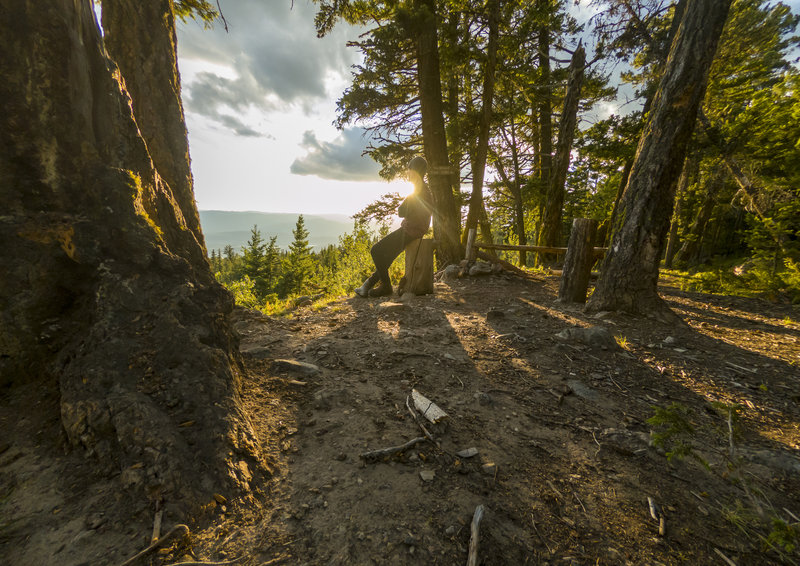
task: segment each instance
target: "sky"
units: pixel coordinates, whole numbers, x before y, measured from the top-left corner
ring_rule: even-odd
[[[179,64],[197,202],[201,210],[249,210],[253,211],[351,215],[388,191],[409,192],[410,185],[403,181],[388,183],[378,177],[378,164],[362,154],[367,142],[360,127],[338,131],[334,126],[336,101],[349,83],[351,68],[358,56],[355,49],[346,47],[346,41],[355,37],[357,32],[342,25],[326,38],[317,39],[313,23],[315,6],[305,0],[241,0],[221,3],[229,32],[219,22],[210,30],[191,20],[178,26]]]
[[[370,157],[361,155],[367,143],[360,128],[335,129],[336,102],[350,82],[351,66],[359,60],[357,50],[345,46],[348,39],[356,39],[359,30],[341,24],[328,36],[318,40],[313,23],[315,7],[310,0],[224,0],[220,3],[229,29],[217,22],[211,30],[192,20],[178,25],[178,48],[183,97],[198,207],[202,210],[226,210],[351,215],[389,191],[409,192],[411,187],[406,181],[385,182],[378,175],[378,165]],[[581,23],[593,13],[585,0],[570,9]],[[800,0],[788,0],[795,14],[800,13]],[[609,103],[599,111],[606,115],[618,109]]]

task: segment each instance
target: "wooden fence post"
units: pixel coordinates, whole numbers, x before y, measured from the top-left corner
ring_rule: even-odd
[[[575,218],[573,224],[565,257],[563,269],[559,287],[558,300],[565,302],[586,302],[591,269],[596,257],[593,246],[596,235],[598,223],[595,219]]]
[[[476,228],[470,228],[468,232],[466,247],[466,254],[465,259],[469,262],[474,262],[476,258],[476,250],[474,246],[476,235]]]

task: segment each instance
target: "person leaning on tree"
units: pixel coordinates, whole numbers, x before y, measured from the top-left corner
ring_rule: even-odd
[[[390,233],[374,245],[371,249],[371,254],[376,270],[355,292],[359,297],[378,297],[391,295],[393,291],[388,269],[391,264],[410,242],[423,237],[428,230],[431,221],[433,204],[432,195],[424,179],[427,169],[427,161],[423,158],[418,156],[411,159],[407,167],[409,180],[414,184],[414,191],[401,204],[398,209],[398,214],[403,220],[400,228]],[[372,287],[380,281],[377,288]]]

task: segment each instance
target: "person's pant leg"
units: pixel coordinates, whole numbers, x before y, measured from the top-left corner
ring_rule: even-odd
[[[404,230],[401,228],[389,234],[374,245],[371,249],[371,254],[381,281],[384,286],[391,286],[391,282],[388,270],[392,263],[404,249],[407,242],[407,236]]]

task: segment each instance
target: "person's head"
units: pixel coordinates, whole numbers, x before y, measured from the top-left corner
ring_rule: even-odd
[[[422,156],[416,156],[408,162],[407,169],[409,174],[409,178],[415,185],[421,183],[422,183],[427,170],[427,162]]]

